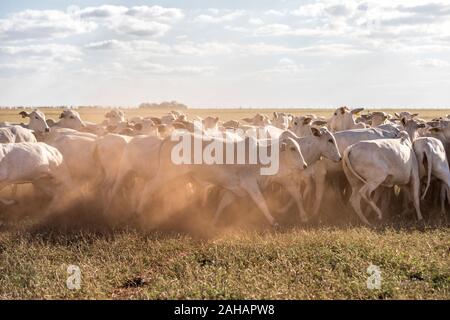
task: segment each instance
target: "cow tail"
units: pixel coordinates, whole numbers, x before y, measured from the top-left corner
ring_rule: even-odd
[[[362,182],[365,184],[366,182],[353,168],[351,165],[349,157],[350,155],[351,149],[350,147],[345,149],[343,157],[343,165],[348,168],[351,173]]]
[[[423,201],[425,197],[430,185],[431,177],[432,166],[430,162],[430,160],[427,156],[427,152],[424,152],[423,155],[424,156],[422,162],[424,166],[427,171],[427,180],[426,187],[421,197],[421,198]]]

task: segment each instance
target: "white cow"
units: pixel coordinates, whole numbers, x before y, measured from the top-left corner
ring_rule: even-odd
[[[21,111],[19,114],[24,118],[28,117],[29,118],[29,122],[27,125],[23,125],[23,127],[27,128],[34,131],[35,133],[40,134],[45,132],[49,132],[49,127],[46,121],[45,114],[40,111],[36,109],[29,113],[25,111]]]
[[[4,127],[0,127],[0,143],[4,143],[25,142],[35,142],[37,141],[35,136],[32,131],[19,125],[11,125]]]
[[[146,184],[136,211],[141,217],[149,196],[154,196],[157,190],[166,184],[172,183],[176,180],[188,176],[192,179],[206,185],[213,184],[230,191],[241,197],[249,195],[268,220],[271,225],[275,225],[275,220],[271,215],[259,188],[258,181],[261,177],[260,172],[260,165],[239,165],[201,164],[195,165],[183,164],[177,165],[172,162],[172,149],[178,144],[167,138],[162,140],[150,137],[136,137],[131,140],[126,147],[121,162],[121,166],[110,197],[111,202],[121,188],[125,178],[133,171],[147,180]],[[297,143],[291,138],[281,139],[279,146],[279,168],[278,175],[289,176],[293,171],[305,169],[306,165]],[[232,142],[234,150],[238,150],[238,144],[249,145],[251,137],[242,141]],[[212,141],[225,145],[225,150],[230,147],[228,141],[216,138]],[[253,145],[257,146],[262,142],[253,140]],[[191,135],[191,140],[195,136]],[[203,148],[207,147],[203,143]]]
[[[132,138],[128,136],[113,134],[107,134],[96,141],[96,155],[98,159],[100,167],[99,168],[99,174],[97,186],[101,188],[100,193],[105,201],[108,194],[108,188],[113,185],[119,169],[121,159],[126,146]]]
[[[285,112],[274,112],[273,115],[272,124],[277,127],[284,130],[288,129],[290,127],[292,119],[293,118],[292,115],[284,113]]]
[[[48,209],[50,211],[56,209],[59,201],[62,199],[57,196],[71,191],[72,183],[71,177],[63,160],[62,154],[55,148],[44,143],[38,142],[24,142],[20,143],[16,143],[0,144],[0,190],[9,185],[28,183],[32,183],[36,187],[53,198]],[[3,203],[12,204],[6,200],[2,200]]]
[[[333,185],[333,183],[326,183],[327,177],[332,182],[339,181],[342,177],[344,175],[342,165],[339,163],[335,163],[324,158],[323,160],[316,163],[313,168],[308,169],[314,171],[313,179],[314,181],[313,185],[315,189],[315,194],[314,205],[311,213],[315,216],[319,211],[325,191],[326,185]],[[355,129],[336,132],[333,134],[337,144],[340,153],[343,154],[345,149],[351,145],[366,140],[389,139],[396,138],[398,135],[376,128],[372,128],[368,129]],[[342,190],[341,190],[336,187],[334,190],[339,196]],[[307,188],[306,191],[312,190],[311,188]],[[306,192],[305,197],[309,195]]]
[[[202,124],[205,130],[210,129],[217,129],[218,127],[218,125],[219,117],[213,117],[209,116],[201,120],[202,122]]]
[[[264,126],[272,124],[268,116],[263,114],[259,114],[259,113],[252,118],[247,118],[241,119],[245,122],[251,125],[258,126]]]
[[[40,140],[58,149],[64,157],[66,165],[74,182],[80,188],[84,186],[93,186],[99,175],[99,166],[96,153],[96,144],[97,136],[93,134],[85,132],[80,132],[72,129],[64,128],[52,128],[50,132],[39,137]]]
[[[387,120],[389,119],[389,115],[387,113],[379,111],[375,111],[370,113],[371,126],[373,127],[377,127],[384,124],[387,124]]]
[[[308,166],[304,168],[305,170],[300,171],[287,180],[285,176],[267,176],[264,180],[265,188],[274,183],[281,185],[290,195],[292,200],[280,211],[285,211],[295,202],[302,222],[307,222],[308,218],[303,205],[303,198],[299,188],[299,180],[306,182],[307,187],[309,187],[309,181],[314,175],[313,165],[323,157],[327,158],[334,162],[339,162],[341,158],[334,136],[325,128],[317,129],[312,127],[312,135],[305,137],[297,137],[289,131],[285,131],[280,135],[279,139],[291,138],[297,142],[299,146],[305,161]],[[233,202],[235,198],[230,191],[222,195],[221,205],[217,209],[214,215],[214,222],[217,222],[217,220],[226,206]]]
[[[447,156],[443,145],[441,141],[432,137],[419,137],[413,143],[414,150],[418,160],[420,177],[426,177],[426,187],[422,195],[422,199],[424,199],[429,188],[432,175],[442,183],[441,200],[441,212],[445,213],[444,201],[446,196],[449,201],[450,199],[450,173]]]
[[[361,198],[365,200],[377,214],[379,219],[382,219],[382,212],[371,198],[371,194],[380,186],[393,187],[394,185],[403,186],[409,186],[413,202],[417,215],[419,221],[423,220],[420,208],[419,190],[420,182],[417,159],[413,149],[412,144],[407,133],[402,130],[400,139],[382,139],[370,141],[362,141],[350,146],[344,151],[343,158],[343,166],[345,174],[351,186],[352,192],[350,199],[350,203],[362,221],[367,224],[370,224],[361,209]]]
[[[58,121],[51,124],[50,126],[53,128],[68,128],[80,131],[86,128],[86,124],[84,122],[81,118],[79,113],[77,111],[70,109],[66,109],[61,113]]]
[[[314,126],[322,126],[326,124],[327,124],[327,122],[323,120],[317,119],[313,119],[312,117],[304,116],[297,116],[292,119],[290,128],[289,129],[291,130],[299,137],[309,136],[313,134],[311,128]]]
[[[362,129],[367,126],[363,123],[355,123],[355,115],[365,109],[363,108],[358,108],[350,110],[348,107],[344,106],[336,109],[331,118],[328,120],[329,128],[332,132],[354,129]]]

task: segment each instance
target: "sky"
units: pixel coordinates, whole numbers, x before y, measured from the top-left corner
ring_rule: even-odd
[[[450,107],[450,1],[418,0],[397,1],[377,0],[318,1],[218,0],[162,1],[82,0],[26,0],[6,1],[0,0],[0,106],[89,105],[120,106],[136,106],[143,102],[179,101],[193,107],[280,107],[334,107],[341,106],[380,108],[392,107],[443,108]]]

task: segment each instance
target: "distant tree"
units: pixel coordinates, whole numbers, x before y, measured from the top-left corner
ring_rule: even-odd
[[[155,109],[159,108],[166,109],[186,109],[189,107],[184,104],[180,103],[176,101],[165,101],[158,104],[159,103],[153,103],[145,102],[140,104],[139,107],[140,108],[151,108]]]

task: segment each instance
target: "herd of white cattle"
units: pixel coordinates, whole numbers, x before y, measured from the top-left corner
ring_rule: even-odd
[[[392,115],[382,112],[368,112],[361,114],[363,110],[339,107],[327,118],[310,115],[295,115],[275,111],[272,118],[258,113],[254,117],[223,122],[217,117],[189,119],[187,114],[172,111],[161,117],[136,117],[127,119],[121,109],[113,109],[105,114],[105,120],[100,124],[84,122],[75,109],[63,110],[58,120],[49,119],[39,110],[19,112],[22,117],[28,119],[27,124],[0,123],[0,189],[30,182],[32,186],[50,197],[46,212],[57,211],[60,200],[70,193],[78,193],[81,199],[86,193],[94,191],[101,200],[104,215],[113,210],[117,201],[128,204],[128,212],[139,217],[153,213],[148,209],[155,200],[165,204],[157,210],[170,210],[174,198],[199,199],[194,205],[205,206],[214,198],[215,213],[210,220],[215,224],[224,210],[234,202],[247,196],[273,227],[278,223],[271,213],[296,211],[302,223],[318,215],[326,192],[332,193],[343,202],[346,198],[363,223],[369,225],[373,212],[380,221],[393,203],[401,204],[401,214],[406,217],[409,211],[414,212],[418,221],[423,221],[422,210],[433,210],[435,206],[444,216],[450,197],[450,174],[448,160],[450,149],[450,118],[438,118],[428,121],[420,119],[417,114],[403,112]],[[194,120],[201,121],[203,133],[212,137],[209,141],[220,139],[216,132],[229,133],[228,129],[263,128],[279,140],[279,170],[275,175],[265,176],[260,174],[258,165],[222,165],[216,164],[178,165],[171,162],[171,153],[174,143],[170,136],[174,130],[183,129],[193,134],[196,128]],[[6,209],[20,200],[13,186],[10,200],[5,197],[0,199]],[[282,205],[274,208],[269,205],[268,197],[282,199]],[[176,194],[170,193],[172,186],[176,186]],[[244,138],[236,136],[234,144]]]

